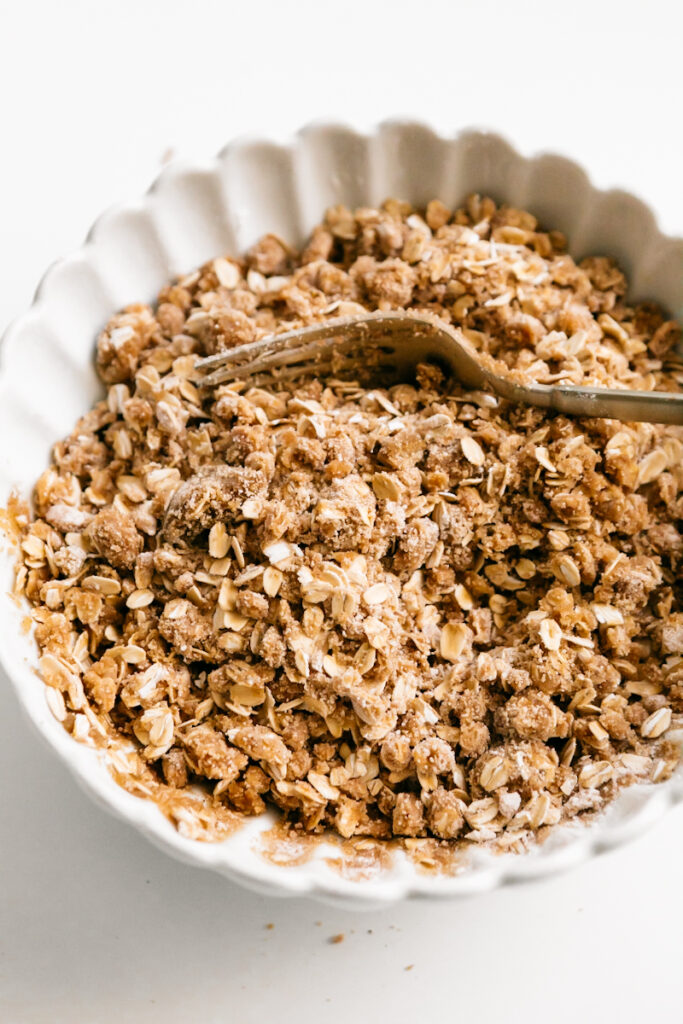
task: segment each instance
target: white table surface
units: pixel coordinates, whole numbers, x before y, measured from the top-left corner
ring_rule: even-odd
[[[180,156],[205,158],[238,133],[286,134],[310,119],[328,117],[365,125],[394,113],[426,117],[443,130],[479,123],[504,131],[525,150],[556,149],[576,156],[602,185],[624,184],[656,207],[669,230],[683,233],[680,126],[682,14],[666,2],[446,2],[231,2],[126,0],[96,3],[0,0],[3,53],[0,69],[2,160],[0,164],[1,325],[23,311],[46,264],[77,245],[101,209],[144,190],[170,148]],[[90,803],[23,720],[5,678],[0,676],[0,1021],[4,1024],[71,1024],[299,1021],[438,1020],[493,1022],[633,1021],[680,1017],[680,923],[683,913],[680,869],[683,811],[673,812],[636,843],[557,879],[459,903],[406,905],[380,913],[354,914],[303,901],[276,901],[252,895],[220,879],[174,862]]]

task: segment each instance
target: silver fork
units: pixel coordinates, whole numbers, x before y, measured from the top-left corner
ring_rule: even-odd
[[[496,373],[482,365],[476,352],[461,331],[425,314],[397,312],[376,312],[359,317],[339,318],[272,336],[222,352],[199,361],[196,365],[205,374],[197,383],[209,387],[229,381],[249,379],[256,386],[313,374],[341,376],[349,372],[367,371],[387,384],[409,379],[418,363],[436,362],[454,379],[470,389],[489,391],[516,404],[526,404],[576,416],[612,418],[623,421],[646,421],[656,423],[683,424],[683,394],[564,385],[520,384]]]

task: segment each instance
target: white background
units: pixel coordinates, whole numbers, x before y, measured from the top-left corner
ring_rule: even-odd
[[[77,245],[101,209],[145,189],[170,149],[181,157],[206,158],[237,133],[286,135],[311,118],[344,119],[362,127],[394,113],[427,118],[444,131],[476,123],[502,130],[525,151],[543,148],[565,151],[586,165],[599,185],[623,184],[653,204],[669,231],[683,233],[681,182],[681,6],[660,2],[432,2],[318,2],[134,0],[107,2],[0,0],[0,260],[0,327],[24,309],[46,264]],[[0,677],[0,1021],[4,1024],[71,1024],[299,1021],[442,1020],[516,1023],[680,1018],[680,958],[682,810],[673,813],[634,845],[549,882],[452,904],[413,904],[380,913],[352,914],[301,901],[273,901],[241,891],[221,879],[175,863],[91,804],[21,719],[5,678]],[[342,931],[344,943],[331,945],[328,938]]]

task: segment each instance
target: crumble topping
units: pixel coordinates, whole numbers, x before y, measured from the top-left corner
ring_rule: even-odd
[[[201,839],[223,835],[228,821],[277,805],[291,829],[376,840],[400,836],[413,851],[423,840],[484,842],[517,849],[549,826],[598,810],[625,784],[667,779],[679,759],[676,735],[683,710],[683,604],[681,600],[683,433],[679,428],[570,418],[521,407],[447,383],[435,367],[420,366],[414,380],[386,389],[357,380],[311,379],[261,389],[242,382],[201,389],[195,358],[325,318],[382,309],[423,309],[461,327],[485,360],[520,380],[677,391],[683,381],[679,326],[652,304],[629,305],[624,275],[609,257],[573,261],[559,232],[540,230],[533,215],[474,195],[454,213],[435,199],[421,213],[394,199],[375,209],[330,208],[300,254],[269,234],[239,259],[218,258],[162,290],[155,308],[134,304],[112,318],[97,340],[97,369],[108,393],[54,449],[52,464],[36,484],[33,516],[24,515],[16,589],[31,602],[50,708],[76,738],[116,750],[117,779],[154,799],[185,834]]]

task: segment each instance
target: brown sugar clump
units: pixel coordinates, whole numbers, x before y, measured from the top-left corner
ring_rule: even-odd
[[[112,506],[103,509],[97,513],[86,530],[86,535],[99,555],[116,569],[131,569],[143,546],[143,539],[136,527],[133,516],[126,510]]]

